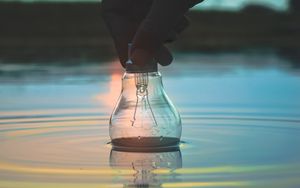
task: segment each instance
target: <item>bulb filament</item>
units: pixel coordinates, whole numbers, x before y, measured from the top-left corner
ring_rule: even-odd
[[[149,108],[151,113],[152,118],[155,124],[155,126],[158,126],[155,116],[148,98],[148,84],[149,80],[148,73],[135,73],[134,77],[135,81],[136,91],[136,101],[134,113],[132,122],[132,126],[134,126],[136,119],[136,115],[139,102],[140,97],[141,99],[145,104],[145,108],[148,105]]]

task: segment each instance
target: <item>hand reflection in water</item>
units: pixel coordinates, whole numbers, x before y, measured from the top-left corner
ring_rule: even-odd
[[[132,169],[136,172],[133,176],[128,179],[128,183],[125,183],[124,187],[159,187],[162,183],[167,181],[170,182],[178,181],[177,176],[169,176],[168,179],[162,179],[162,177],[153,173],[154,170],[159,169],[163,169],[174,170],[182,167],[182,161],[181,152],[179,148],[172,148],[172,150],[158,151],[142,151],[144,152],[134,151],[136,152],[112,149],[110,155],[110,164],[111,168],[120,169]]]

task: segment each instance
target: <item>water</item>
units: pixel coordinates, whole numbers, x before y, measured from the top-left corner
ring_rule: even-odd
[[[147,151],[150,149],[153,149],[150,147],[160,147],[168,149],[166,148],[170,147],[177,147],[180,141],[178,138],[170,137],[164,137],[160,136],[162,137],[135,137],[121,138],[113,139],[111,143],[112,143],[113,146],[126,147],[132,147],[135,149],[139,150],[144,149]]]
[[[164,84],[166,91],[181,112],[183,127],[183,134],[179,147],[171,150],[140,152],[124,151],[112,148],[108,134],[108,124],[110,114],[119,94],[121,74],[118,64],[111,62],[104,64],[83,63],[74,65],[46,64],[0,64],[0,187],[10,188],[45,187],[175,187],[243,187],[300,188],[300,71],[287,61],[272,53],[262,54],[232,53],[234,54],[203,55],[199,54],[177,55],[177,63],[162,70]]]

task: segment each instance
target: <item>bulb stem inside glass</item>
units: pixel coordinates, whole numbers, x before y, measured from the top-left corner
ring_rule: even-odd
[[[136,89],[136,101],[135,108],[132,120],[132,125],[133,127],[135,123],[137,110],[139,102],[139,99],[141,99],[141,102],[144,102],[146,108],[148,104],[148,106],[150,110],[152,118],[155,124],[155,126],[158,126],[155,116],[150,103],[149,101],[148,92],[148,88],[149,77],[148,72],[146,73],[135,73],[134,76],[135,83]]]

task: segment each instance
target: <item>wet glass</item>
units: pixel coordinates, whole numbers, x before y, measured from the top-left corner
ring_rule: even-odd
[[[122,79],[122,88],[120,96],[110,119],[110,128],[109,126],[110,136],[114,147],[121,147],[125,149],[140,149],[138,150],[153,148],[178,147],[182,130],[180,116],[165,91],[162,84],[162,78],[160,72],[138,73],[131,73],[125,72]]]

